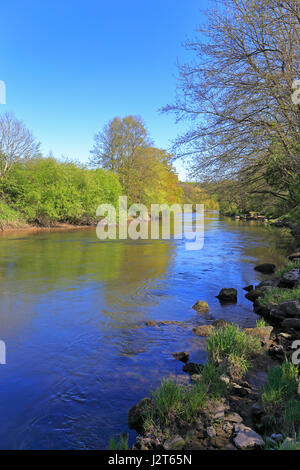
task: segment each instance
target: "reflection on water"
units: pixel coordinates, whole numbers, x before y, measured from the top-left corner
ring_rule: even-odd
[[[219,218],[217,213],[206,214],[204,250],[186,252],[184,240],[98,241],[94,229],[69,232],[45,232],[23,235],[19,233],[2,235],[0,239],[0,338],[7,343],[7,365],[0,367],[0,448],[49,449],[105,448],[110,435],[127,430],[127,410],[158,384],[163,375],[181,372],[182,365],[172,357],[171,353],[177,350],[189,350],[192,361],[205,361],[205,339],[191,335],[191,327],[218,318],[230,319],[242,325],[253,325],[256,318],[251,305],[244,297],[243,286],[258,281],[264,277],[252,269],[260,262],[282,263],[290,240],[278,230],[269,231],[259,224]],[[222,287],[237,287],[239,294],[239,304],[221,306],[215,297]],[[188,327],[173,326],[145,327],[143,322],[150,319],[159,320],[178,320],[186,322]],[[211,312],[203,318],[190,307],[199,299],[207,300]]]

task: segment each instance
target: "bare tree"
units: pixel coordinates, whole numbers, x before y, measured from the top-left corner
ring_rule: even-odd
[[[0,178],[3,179],[11,169],[15,163],[21,160],[31,158],[40,155],[39,149],[40,145],[35,139],[29,130],[25,126],[22,121],[15,118],[14,114],[6,112],[0,116]]]
[[[193,156],[193,174],[206,176],[229,178],[243,176],[245,183],[256,180],[255,190],[263,192],[269,190],[264,173],[274,168],[279,169],[282,181],[293,186],[295,174],[299,179],[300,173],[300,148],[299,144],[300,118],[300,107],[292,101],[294,81],[300,78],[300,0],[221,0],[216,2],[217,7],[208,11],[208,23],[199,29],[196,39],[187,41],[186,48],[194,54],[194,60],[179,67],[179,84],[176,102],[165,107],[164,111],[174,111],[178,120],[187,119],[191,121],[190,130],[175,141],[174,151],[179,156]],[[278,184],[278,194],[282,196],[282,189]]]

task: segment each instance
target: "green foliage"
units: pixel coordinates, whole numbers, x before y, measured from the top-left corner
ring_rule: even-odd
[[[263,403],[268,404],[272,404],[277,405],[283,403],[287,400],[294,398],[296,396],[298,387],[297,378],[298,380],[298,370],[296,366],[287,360],[281,365],[271,368],[268,372],[267,379],[265,384],[263,388],[262,399]]]
[[[201,380],[192,385],[180,385],[170,379],[164,379],[159,388],[154,391],[151,396],[153,401],[153,405],[147,407],[144,413],[144,429],[152,427],[159,428],[164,428],[169,426],[171,421],[179,417],[192,422],[197,418],[197,415],[206,404],[209,399],[215,400],[220,399],[226,389],[226,385],[220,378],[221,372],[213,362],[209,361],[203,368],[201,374]]]
[[[180,186],[183,191],[183,195],[182,199],[184,204],[194,204],[192,205],[200,204],[204,204],[205,210],[219,210],[219,204],[215,196],[211,195],[197,183],[180,183]]]
[[[37,223],[41,225],[48,225],[56,221],[72,223],[90,223],[96,219],[96,209],[99,204],[104,203],[116,204],[118,197],[121,193],[121,188],[117,176],[108,171],[102,170],[89,170],[72,162],[59,162],[53,158],[37,158],[22,164],[16,164],[12,169],[5,182],[4,190],[7,200],[14,209],[22,213],[27,221]]]
[[[257,338],[248,335],[236,325],[226,324],[224,328],[220,329],[214,329],[208,340],[207,349],[209,357],[214,360],[224,359],[231,355],[237,355],[246,359],[259,351],[261,347],[260,342]]]
[[[258,299],[259,304],[263,306],[266,305],[271,304],[269,303],[279,304],[286,301],[300,299],[300,287],[298,287],[293,289],[273,288],[267,291],[262,298]]]
[[[22,222],[23,220],[22,214],[15,210],[11,207],[6,204],[5,202],[0,200],[0,224],[3,225],[14,222],[12,223]]]
[[[268,419],[270,427],[275,431],[280,431],[290,435],[298,430],[300,426],[300,404],[299,397],[297,393],[298,387],[298,380],[299,372],[296,366],[287,360],[279,366],[275,366],[268,371],[267,379],[263,389],[261,400]]]
[[[112,451],[121,450],[128,450],[128,434],[122,433],[120,436],[119,441],[114,438],[113,436],[111,437],[110,438],[109,443],[108,450],[114,450]]]
[[[283,265],[275,271],[275,276],[280,277],[284,274],[298,267],[300,267],[300,262],[299,260],[295,260],[295,261],[288,262],[288,263]]]
[[[256,327],[259,328],[263,328],[267,326],[265,321],[264,318],[261,318],[257,320],[256,323]]]

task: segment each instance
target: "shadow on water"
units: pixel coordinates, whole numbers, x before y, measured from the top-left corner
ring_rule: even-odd
[[[8,234],[0,237],[0,335],[7,345],[7,365],[0,367],[0,447],[8,449],[22,448],[29,449],[101,449],[106,447],[110,436],[127,429],[127,410],[161,381],[162,377],[171,373],[180,373],[182,365],[172,357],[171,353],[177,350],[189,350],[192,361],[206,361],[205,340],[191,334],[192,325],[206,323],[218,318],[225,318],[245,326],[253,325],[256,319],[251,303],[245,299],[242,287],[265,278],[253,269],[256,264],[264,262],[283,263],[290,241],[289,237],[278,230],[269,230],[258,224],[221,218],[215,213],[207,213],[205,217],[205,247],[198,251],[186,251],[183,240],[145,241],[98,241],[94,230],[82,230],[69,232],[40,232],[26,235]],[[239,296],[237,305],[221,306],[216,297],[221,287],[237,287]],[[150,320],[178,320],[186,323],[186,327],[175,326],[145,327],[144,322]],[[200,316],[191,307],[199,299],[206,300],[211,307],[207,317]]]

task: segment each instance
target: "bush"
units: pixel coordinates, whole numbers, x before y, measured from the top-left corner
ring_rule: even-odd
[[[5,182],[4,189],[8,203],[16,210],[22,213],[27,221],[44,225],[48,225],[54,222],[83,223],[88,223],[96,220],[96,209],[99,204],[104,203],[116,204],[121,191],[121,187],[116,175],[108,171],[100,169],[96,170],[91,170],[71,162],[59,162],[53,158],[37,158],[24,163],[15,165],[9,174]]]

